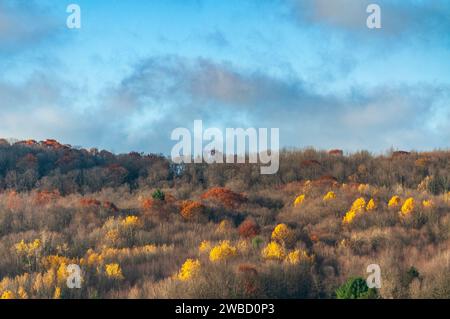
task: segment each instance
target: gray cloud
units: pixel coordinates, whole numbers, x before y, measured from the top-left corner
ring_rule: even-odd
[[[51,15],[47,9],[33,0],[28,1],[20,0],[10,1],[12,0],[5,0],[0,2],[0,53],[12,53],[38,44],[56,35],[58,28],[58,22],[55,16]]]
[[[349,35],[358,35],[360,40],[365,38],[369,41],[386,38],[396,41],[404,40],[437,41],[450,45],[450,5],[447,0],[425,1],[404,1],[380,0],[376,1],[366,0],[287,0],[294,16],[301,25],[306,26],[312,24],[319,27],[326,27],[327,32],[335,32],[344,31]],[[375,3],[381,7],[382,23],[382,29],[374,31],[369,30],[366,26],[366,20],[369,15],[366,11],[367,5]]]
[[[280,127],[283,145],[300,146],[312,145],[325,148],[340,147],[352,150],[361,149],[384,150],[392,146],[402,148],[424,148],[445,147],[449,134],[435,125],[437,115],[441,115],[440,127],[448,127],[450,123],[448,115],[449,88],[424,85],[365,88],[353,87],[353,93],[345,95],[324,94],[316,86],[294,77],[284,79],[271,77],[259,72],[244,71],[228,63],[217,63],[204,59],[186,59],[175,56],[166,56],[146,60],[137,65],[133,73],[117,87],[110,91],[110,107],[121,110],[127,114],[153,114],[149,117],[142,117],[138,126],[141,131],[139,143],[148,143],[167,152],[170,133],[176,127],[191,127],[194,119],[202,119],[206,125],[222,127]]]
[[[89,93],[49,75],[35,74],[22,85],[0,82],[0,107],[3,113],[0,136],[37,139],[56,138],[64,142],[88,147],[95,146],[121,152],[136,151],[169,153],[174,142],[169,140],[172,130],[178,127],[192,128],[194,119],[202,119],[207,127],[280,127],[281,145],[301,147],[311,145],[321,148],[342,148],[348,150],[368,149],[375,151],[385,150],[392,146],[405,149],[430,149],[438,147],[448,147],[450,120],[450,87],[424,85],[365,88],[354,87],[351,94],[332,95],[321,93],[320,88],[296,77],[280,78],[271,77],[262,73],[240,69],[229,63],[217,63],[204,59],[187,59],[175,56],[163,56],[144,60],[135,66],[131,74],[118,84],[104,91],[91,108],[78,108],[80,101],[73,98]]]

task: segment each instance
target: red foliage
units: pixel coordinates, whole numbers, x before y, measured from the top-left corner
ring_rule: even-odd
[[[60,197],[60,195],[59,191],[55,190],[51,191],[41,191],[36,193],[34,197],[34,203],[38,205],[45,205],[53,201],[54,201]]]
[[[101,202],[95,199],[91,198],[83,198],[81,199],[80,200],[80,205],[83,207],[99,207],[101,206]]]
[[[310,240],[314,242],[318,242],[319,240],[319,236],[316,234],[311,234],[310,236]]]
[[[226,188],[219,187],[215,187],[210,189],[201,196],[202,199],[209,199],[213,200],[218,201],[225,206],[230,208],[234,208],[243,203],[247,200],[245,196],[234,192]]]
[[[260,233],[260,228],[256,223],[256,222],[250,219],[247,219],[239,226],[238,231],[240,235],[241,236],[245,238],[250,238],[254,237]]]
[[[102,207],[110,211],[114,212],[118,212],[119,210],[117,206],[113,203],[108,201],[106,201],[102,203]]]

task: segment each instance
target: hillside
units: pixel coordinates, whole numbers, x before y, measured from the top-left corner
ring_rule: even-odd
[[[378,157],[365,152],[344,155],[340,151],[284,150],[280,156],[280,171],[275,175],[262,176],[255,164],[175,165],[163,156],[133,153],[116,155],[105,151],[79,149],[49,139],[44,142],[27,141],[13,144],[3,141],[0,146],[0,296],[6,298],[215,298],[258,297],[281,298],[345,298],[356,278],[367,278],[367,266],[375,264],[381,268],[381,288],[358,291],[356,298],[450,298],[450,152],[438,151],[427,153],[391,152]],[[81,271],[81,289],[71,289],[67,285],[69,264],[78,265]]]

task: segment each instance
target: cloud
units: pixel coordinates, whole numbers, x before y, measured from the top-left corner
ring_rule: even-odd
[[[380,0],[376,1],[366,0],[288,0],[293,15],[299,24],[306,26],[312,25],[326,30],[333,33],[342,32],[350,36],[357,36],[359,40],[366,40],[370,41],[388,39],[395,41],[405,40],[436,41],[450,46],[450,18],[450,4],[447,0],[425,1],[421,0],[417,1]],[[366,20],[369,15],[366,11],[367,6],[373,3],[379,4],[381,10],[382,28],[378,30],[369,30],[366,26]]]
[[[28,1],[20,0],[16,1],[6,0],[0,3],[0,53],[12,53],[38,44],[56,35],[58,28],[57,19],[52,15],[48,13],[49,9],[37,4],[34,0]]]
[[[411,85],[384,86],[369,88],[356,86],[347,94],[326,94],[315,84],[293,76],[275,77],[262,73],[240,68],[228,62],[219,63],[204,58],[190,59],[174,56],[160,56],[145,59],[135,65],[131,73],[115,86],[110,87],[94,98],[91,107],[79,108],[84,101],[79,98],[90,93],[50,74],[35,73],[28,80],[18,84],[0,82],[0,107],[3,113],[0,136],[37,139],[54,138],[70,144],[103,148],[118,152],[141,151],[169,154],[174,142],[170,140],[170,134],[176,127],[185,127],[192,130],[194,120],[201,119],[206,127],[230,128],[267,127],[280,127],[281,146],[304,147],[310,145],[320,148],[341,148],[352,151],[363,149],[382,151],[392,146],[404,149],[429,149],[448,146],[450,121],[449,111],[450,91],[449,86]]]
[[[230,44],[223,32],[221,32],[221,31],[217,29],[213,31],[208,33],[205,37],[206,42],[211,45],[215,46],[219,48],[223,48],[229,46]]]
[[[368,88],[355,86],[350,94],[325,94],[314,84],[295,77],[279,78],[269,76],[263,73],[238,68],[229,62],[217,63],[203,58],[187,59],[176,56],[165,56],[147,59],[136,65],[134,71],[109,93],[108,106],[122,114],[123,118],[138,120],[129,133],[139,137],[139,143],[153,141],[152,145],[167,151],[170,133],[176,127],[191,127],[194,119],[202,119],[206,125],[221,127],[280,127],[283,146],[301,146],[312,145],[325,148],[338,147],[354,150],[361,149],[384,150],[392,146],[403,148],[431,148],[445,146],[445,140],[450,136],[429,123],[435,123],[434,117],[448,109],[449,94],[450,90],[448,86],[437,87],[423,84],[387,86]],[[450,117],[439,125],[443,128],[450,124]]]

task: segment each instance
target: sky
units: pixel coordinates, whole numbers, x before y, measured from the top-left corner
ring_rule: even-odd
[[[171,132],[177,127],[192,129],[194,120],[202,119],[204,127],[233,128],[280,128],[280,146],[300,148],[312,146],[319,149],[342,149],[348,152],[367,150],[376,153],[390,149],[419,150],[448,149],[450,138],[450,0],[428,0],[206,0],[0,0],[0,138],[39,139],[54,138],[65,144],[122,152],[169,153],[175,142],[170,139]],[[370,29],[366,27],[367,5],[377,3],[381,10],[381,29]],[[66,24],[68,5],[73,3],[81,7],[81,29],[69,29]]]

